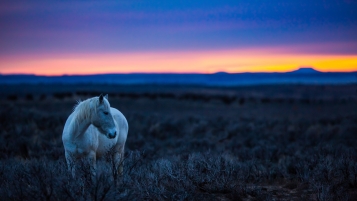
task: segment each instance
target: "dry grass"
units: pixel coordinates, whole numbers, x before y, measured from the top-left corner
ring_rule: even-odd
[[[96,183],[89,179],[88,169],[84,163],[79,170],[83,173],[76,179],[72,178],[66,167],[61,136],[64,123],[75,103],[75,99],[88,97],[92,94],[68,93],[72,88],[62,87],[62,92],[54,94],[37,91],[27,91],[24,96],[8,97],[1,100],[0,111],[0,197],[5,200],[206,200],[357,200],[357,104],[355,98],[330,98],[336,93],[336,89],[325,91],[324,98],[309,97],[304,99],[294,98],[294,93],[288,96],[285,87],[270,89],[273,96],[251,96],[250,88],[234,89],[187,89],[179,88],[170,92],[165,90],[130,92],[111,91],[110,99],[111,105],[122,111],[128,120],[130,128],[126,148],[126,156],[123,177],[116,175],[109,160],[99,162]],[[306,86],[304,91],[298,93],[311,94]]]

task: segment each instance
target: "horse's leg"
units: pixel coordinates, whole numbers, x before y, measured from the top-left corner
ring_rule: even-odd
[[[115,153],[115,164],[119,175],[122,176],[123,174],[124,157],[124,146],[121,146],[118,151],[118,152]]]
[[[87,161],[89,162],[91,175],[92,181],[95,181],[96,179],[96,153],[95,151],[91,151],[87,156]]]
[[[65,156],[68,169],[71,173],[73,178],[75,178],[75,164],[71,154],[69,152],[65,151]]]

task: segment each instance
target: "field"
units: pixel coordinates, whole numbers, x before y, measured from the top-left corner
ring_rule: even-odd
[[[357,85],[316,86],[298,85],[224,87],[138,85],[57,85],[0,85],[0,200],[223,200],[357,200]],[[109,152],[107,160],[99,162],[97,182],[91,182],[88,178],[88,170],[84,164],[82,177],[73,179],[67,169],[61,137],[63,126],[77,100],[96,96],[108,93],[111,106],[120,110],[127,118],[129,125],[129,132],[127,141],[123,176],[113,174]]]

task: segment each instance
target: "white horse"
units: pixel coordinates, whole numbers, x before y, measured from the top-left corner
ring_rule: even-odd
[[[85,159],[90,163],[92,174],[95,175],[96,167],[96,160],[104,156],[108,153],[109,150],[114,150],[114,160],[118,173],[121,175],[123,171],[124,148],[128,132],[128,124],[126,119],[120,111],[111,107],[108,101],[108,95],[104,96],[100,95],[99,97],[94,97],[78,103],[75,107],[73,113],[68,118],[65,124],[62,136],[63,145],[64,145],[66,161],[69,169],[75,177],[75,168],[76,160],[80,159],[81,160]]]

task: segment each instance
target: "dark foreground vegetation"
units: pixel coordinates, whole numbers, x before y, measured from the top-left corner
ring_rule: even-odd
[[[0,200],[255,200],[357,200],[357,86],[263,86],[230,88],[135,86],[34,86],[11,85],[1,86],[0,115]],[[129,128],[123,176],[117,175],[113,170],[109,152],[107,159],[99,162],[96,182],[90,181],[88,168],[83,164],[80,176],[74,180],[67,170],[61,138],[63,126],[77,99],[85,99],[99,93],[108,93],[111,105],[121,110],[128,120]]]

